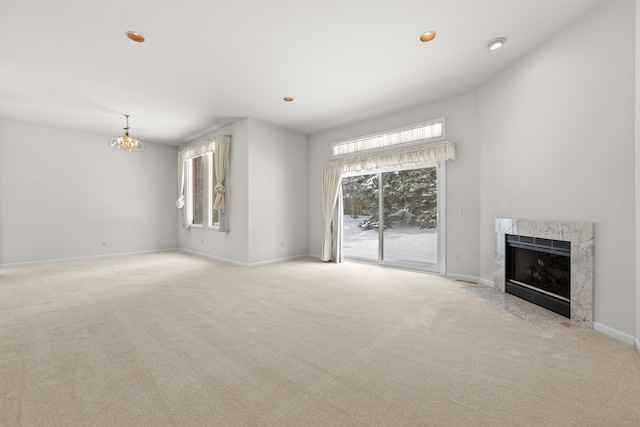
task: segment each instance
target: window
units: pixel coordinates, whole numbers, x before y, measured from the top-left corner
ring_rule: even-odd
[[[192,189],[191,191],[192,195],[191,199],[192,203],[192,210],[193,214],[192,221],[192,225],[203,225],[204,201],[204,165],[206,156],[200,156],[191,159],[192,164],[191,168],[192,172]]]
[[[228,224],[225,220],[226,180],[225,176],[229,159],[231,137],[227,135],[219,135],[206,142],[188,147],[178,152],[178,182],[180,194],[175,204],[179,209],[183,209],[182,224],[185,229],[193,227],[199,228],[203,227],[216,229],[220,232],[229,232]]]
[[[215,197],[215,186],[217,183],[215,173],[215,164],[213,158],[213,153],[208,153],[201,156],[195,157],[187,160],[186,164],[188,176],[189,208],[192,226],[205,226],[215,228],[219,226],[219,212],[213,208]]]
[[[392,130],[382,134],[378,134],[356,139],[333,144],[332,149],[332,158],[337,158],[346,157],[352,155],[367,154],[380,151],[402,148],[414,145],[445,140],[445,117],[405,128]]]
[[[343,252],[346,257],[357,259],[376,261],[387,264],[440,272],[441,242],[443,230],[438,221],[438,207],[442,202],[442,193],[438,191],[440,170],[444,165],[440,163],[436,163],[346,175],[342,179],[343,233]]]
[[[446,140],[445,117],[418,124],[352,140],[334,143],[331,148],[333,161],[323,166],[323,212],[325,226],[321,259],[326,262],[332,258],[341,263],[343,255],[401,265],[408,265],[443,273],[445,248],[444,229],[444,218],[437,214],[444,205],[444,161],[456,159],[455,144]],[[422,245],[421,253],[408,249]],[[342,196],[336,205],[335,199],[341,192]],[[336,220],[339,226],[332,227]],[[419,239],[411,239],[412,234]]]

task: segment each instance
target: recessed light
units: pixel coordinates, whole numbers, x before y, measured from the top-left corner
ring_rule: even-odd
[[[424,33],[420,36],[420,41],[424,42],[428,42],[434,39],[436,35],[437,34],[433,31],[429,31]]]
[[[125,33],[128,38],[136,42],[138,42],[140,43],[145,41],[145,38],[139,33],[131,31],[128,31]]]
[[[286,102],[292,102],[293,100],[293,98],[291,97],[285,97],[282,99]]]
[[[507,40],[503,37],[502,37],[491,40],[488,44],[487,47],[491,50],[495,50],[499,48],[505,44]]]

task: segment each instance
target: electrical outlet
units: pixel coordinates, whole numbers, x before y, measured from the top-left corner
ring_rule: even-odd
[[[455,255],[455,259],[456,261],[460,261],[461,259],[461,255],[460,253],[456,253]]]

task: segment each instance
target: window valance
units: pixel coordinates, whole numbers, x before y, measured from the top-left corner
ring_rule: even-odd
[[[226,135],[219,135],[214,138],[198,144],[191,146],[186,147],[179,151],[179,161],[183,161],[192,158],[204,155],[211,152],[215,151],[216,142],[225,139],[230,139],[230,136]]]
[[[417,164],[449,160],[455,160],[456,157],[455,144],[448,141],[442,141],[408,148],[339,160],[328,163],[334,165],[342,165],[343,172],[346,173],[380,169],[392,167],[400,167]]]

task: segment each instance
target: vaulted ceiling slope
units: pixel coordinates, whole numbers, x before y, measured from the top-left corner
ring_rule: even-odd
[[[208,130],[243,117],[255,118],[308,134],[463,92],[478,86],[593,7],[599,0],[273,0],[269,1],[165,0],[0,0],[0,117],[9,118],[116,136],[124,125],[124,114],[130,114],[131,134],[144,141],[178,145]],[[502,35],[509,41],[498,51],[487,50],[487,42]],[[138,31],[147,41],[138,44],[124,36],[127,31]],[[426,44],[418,39],[426,31],[436,31],[437,37]],[[282,101],[285,96],[294,98],[293,102]]]

